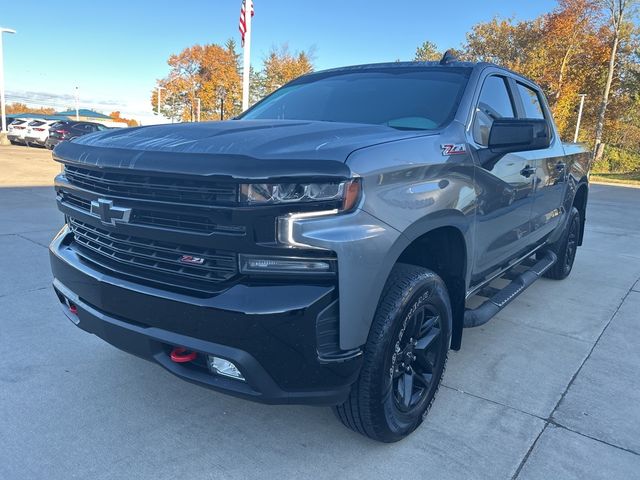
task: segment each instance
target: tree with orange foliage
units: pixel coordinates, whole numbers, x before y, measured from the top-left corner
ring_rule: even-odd
[[[595,163],[595,168],[604,171],[628,171],[640,168],[640,79],[640,30],[630,22],[639,0],[559,0],[555,9],[532,20],[522,21],[497,18],[473,26],[459,55],[464,60],[492,62],[511,69],[532,79],[543,88],[551,106],[556,124],[563,139],[572,138],[577,118],[578,94],[587,94],[579,140],[595,139],[596,144],[610,144],[602,161]],[[597,152],[603,153],[602,146]]]
[[[555,120],[561,134],[568,137],[575,124],[574,106],[579,102],[578,95],[585,92],[590,98],[595,95],[594,86],[600,83],[602,65],[606,62],[607,46],[599,32],[600,16],[595,0],[560,0],[557,8],[550,13],[542,16],[540,42],[532,49],[534,53],[531,57],[528,75],[535,79],[546,92],[553,111]],[[590,101],[584,114],[590,117],[593,113],[592,109],[594,104]],[[587,133],[591,126],[588,120],[582,132]]]
[[[607,74],[596,124],[595,138],[594,157],[596,161],[600,159],[604,153],[603,134],[605,126],[606,113],[609,101],[609,97],[615,74],[619,53],[618,51],[622,43],[629,37],[632,27],[629,23],[632,17],[637,14],[637,9],[639,4],[638,0],[599,0],[600,7],[607,12],[608,27],[611,33],[610,36],[611,41]]]
[[[46,108],[42,107],[38,108],[28,107],[25,103],[13,102],[15,103],[7,104],[6,111],[7,114],[12,114],[29,113],[47,115],[53,115],[56,111],[52,108]]]
[[[114,122],[126,123],[128,125],[127,126],[131,127],[138,126],[138,122],[136,120],[132,119],[128,119],[121,117],[121,113],[118,111],[114,111],[109,115]]]
[[[466,43],[463,48],[462,56],[464,60],[491,62],[522,73],[527,74],[530,67],[530,58],[533,53],[531,48],[539,42],[542,34],[541,19],[516,22],[511,18],[499,18],[495,17],[490,22],[475,24],[467,35]]]
[[[578,94],[583,93],[588,95],[581,138],[586,138],[594,133],[595,103],[591,99],[597,98],[602,84],[603,69],[609,51],[607,43],[601,31],[601,21],[595,0],[560,0],[557,9],[532,20],[516,22],[512,19],[495,18],[489,22],[475,25],[467,36],[467,42],[463,49],[463,56],[474,61],[487,61],[501,65],[531,78],[543,88],[550,103],[556,124],[562,136],[570,139],[576,116],[574,109],[578,102]]]
[[[240,113],[241,90],[238,56],[234,40],[229,40],[224,47],[216,44],[196,45],[187,48],[178,54],[171,56],[168,61],[170,72],[165,78],[158,80],[157,85],[163,88],[161,92],[161,113],[174,121],[195,121],[197,113],[197,99],[201,99],[201,120],[227,118]],[[151,101],[152,106],[157,112],[157,88],[152,92]]]

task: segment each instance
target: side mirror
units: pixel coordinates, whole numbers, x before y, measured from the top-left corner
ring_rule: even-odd
[[[508,153],[522,151],[543,149],[550,147],[550,134],[547,122],[541,119],[496,119],[492,125],[489,136],[488,148],[495,153]]]
[[[489,135],[489,139],[487,148],[479,152],[482,166],[490,171],[500,158],[506,154],[515,152],[544,149],[549,147],[551,142],[551,137],[548,125],[546,121],[542,119],[512,119],[496,119],[493,123]]]

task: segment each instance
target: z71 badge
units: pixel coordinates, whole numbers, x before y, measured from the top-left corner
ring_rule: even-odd
[[[202,265],[205,263],[205,259],[201,257],[197,257],[189,255],[184,255],[178,260],[182,263],[184,263],[196,265]]]
[[[466,154],[466,144],[441,144],[442,151],[442,155],[445,156],[462,154]]]

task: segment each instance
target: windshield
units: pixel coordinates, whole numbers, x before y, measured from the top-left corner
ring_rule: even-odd
[[[465,68],[428,68],[423,67],[409,68],[392,67],[378,70],[370,69],[355,71],[343,71],[313,74],[294,81],[278,90],[246,112],[240,119],[266,119],[309,120],[354,123],[386,125],[394,128],[427,130],[440,128],[452,120],[463,92],[471,69]]]

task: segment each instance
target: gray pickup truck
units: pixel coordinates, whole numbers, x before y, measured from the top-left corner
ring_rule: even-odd
[[[459,62],[446,57],[440,62],[374,64],[310,73],[284,86],[232,121],[153,126],[101,132],[58,144],[52,155],[64,167],[56,180],[57,202],[67,221],[50,246],[54,289],[68,317],[81,328],[126,351],[159,364],[182,379],[226,393],[261,402],[330,405],[347,427],[379,441],[394,442],[418,428],[436,395],[450,349],[460,349],[463,329],[483,324],[541,276],[560,280],[568,276],[583,238],[588,189],[589,154],[579,146],[562,143],[541,89],[525,77],[491,64]]]

